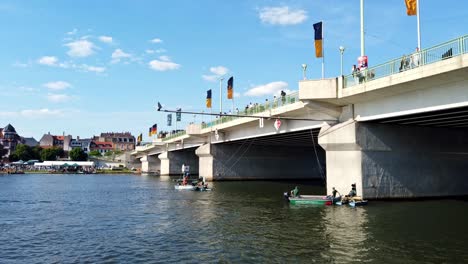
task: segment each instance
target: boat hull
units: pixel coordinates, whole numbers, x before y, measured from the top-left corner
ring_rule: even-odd
[[[307,195],[303,195],[299,197],[289,197],[289,200],[290,204],[295,205],[307,204],[314,205],[333,205],[334,203],[335,202],[340,200],[340,198],[336,197],[335,199],[331,199],[333,198],[327,196]]]
[[[173,187],[177,190],[195,190],[196,186],[188,185],[176,185]]]

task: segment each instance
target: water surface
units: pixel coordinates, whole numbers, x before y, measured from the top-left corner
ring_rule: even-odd
[[[341,207],[291,206],[283,201],[281,194],[298,183],[290,182],[213,182],[214,191],[205,193],[174,190],[174,182],[167,178],[126,175],[9,175],[0,177],[0,263],[227,263],[450,263],[468,263],[468,202],[459,200],[448,200],[401,202],[381,202],[373,201],[366,207],[357,208]],[[325,191],[323,187],[303,182],[298,184],[302,193],[319,194]]]

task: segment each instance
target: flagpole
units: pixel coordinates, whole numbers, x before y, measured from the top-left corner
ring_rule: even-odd
[[[365,55],[364,30],[364,0],[360,0],[360,18],[361,36],[361,56],[363,56]]]
[[[421,42],[420,25],[420,11],[419,0],[416,0],[417,12],[417,26],[418,42],[418,49],[421,50]]]
[[[225,79],[222,77],[221,76],[219,84],[220,94],[220,114],[222,114],[222,81]]]
[[[322,79],[324,79],[324,52],[324,25],[323,20],[321,21],[322,25]]]

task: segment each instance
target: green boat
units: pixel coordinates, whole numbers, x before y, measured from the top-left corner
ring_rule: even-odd
[[[329,196],[311,195],[301,195],[298,197],[286,197],[292,205],[308,204],[315,205],[331,205],[335,203],[336,202],[341,200],[341,196],[333,198]]]

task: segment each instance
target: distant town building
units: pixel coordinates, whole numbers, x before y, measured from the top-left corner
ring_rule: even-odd
[[[8,124],[5,128],[1,129],[0,127],[0,142],[3,146],[4,151],[4,155],[0,158],[9,157],[15,150],[17,145],[21,143],[20,141],[20,137],[17,133],[14,127],[10,124]]]
[[[90,151],[98,151],[102,154],[106,153],[107,152],[112,151],[114,150],[113,143],[111,142],[92,141],[91,141],[90,146]]]
[[[106,132],[108,133],[103,133],[98,137],[94,137],[94,141],[101,142],[112,142],[114,151],[115,150],[122,150],[120,151],[134,150],[136,141],[134,136],[129,132],[118,133],[112,132]]]
[[[73,136],[69,135],[65,136],[65,135],[60,136],[52,135],[51,136],[50,131],[48,134],[44,134],[39,143],[39,145],[43,148],[47,148],[56,147],[61,148],[65,151],[69,151],[72,149],[70,144]]]
[[[90,151],[90,145],[92,141],[92,139],[91,138],[85,139],[79,139],[81,138],[77,136],[77,138],[76,139],[72,139],[70,143],[70,146],[72,149],[77,148],[81,148],[85,153],[89,153]]]
[[[39,143],[36,139],[32,137],[28,138],[24,137],[20,137],[20,141],[22,145],[23,144],[26,145],[30,147],[34,147],[39,145]]]

